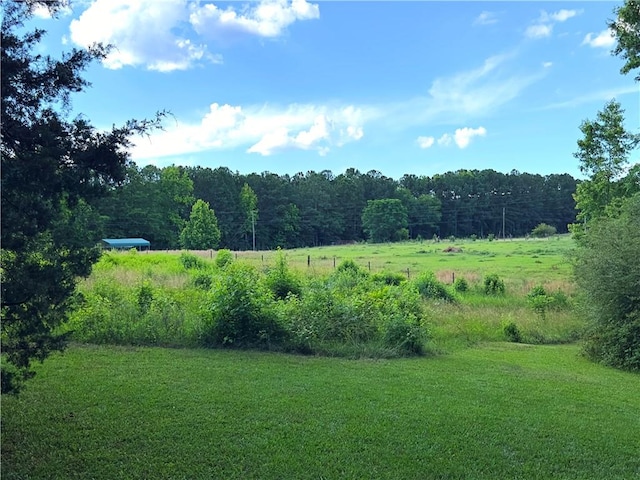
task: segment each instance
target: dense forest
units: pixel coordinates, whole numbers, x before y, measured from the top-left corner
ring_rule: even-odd
[[[336,176],[330,171],[299,173],[293,176],[268,173],[243,175],[223,167],[213,169],[200,167],[139,167],[131,165],[126,181],[97,205],[104,237],[143,237],[150,241],[154,249],[178,248],[180,235],[195,201],[201,198],[215,212],[220,232],[219,247],[240,250],[252,249],[254,240],[257,249],[288,248],[346,243],[370,239],[363,225],[363,213],[370,201],[393,199],[401,201],[404,220],[399,238],[467,237],[474,235],[483,238],[492,234],[498,237],[525,236],[539,223],[545,223],[564,233],[576,217],[574,194],[578,181],[568,174],[538,175],[512,171],[506,174],[491,170],[462,170],[429,176],[405,175],[397,181],[374,170],[364,173],[352,168]],[[247,207],[247,194],[257,200],[252,208]]]

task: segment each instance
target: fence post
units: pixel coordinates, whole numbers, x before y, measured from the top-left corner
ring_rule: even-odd
[[[455,272],[452,272],[452,284],[455,283]]]
[[[308,255],[307,260],[307,266],[310,267],[310,255]]]
[[[407,268],[407,277],[409,281],[410,279],[410,270],[411,269]]]
[[[368,269],[370,273],[371,270],[371,263],[369,260],[368,265]]]
[[[333,266],[335,270],[336,264],[336,258],[334,255],[333,260]]]

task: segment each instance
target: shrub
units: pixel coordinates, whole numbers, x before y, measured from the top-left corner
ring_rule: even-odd
[[[541,223],[535,227],[531,232],[531,236],[539,238],[544,238],[549,237],[555,235],[557,231],[555,227],[545,223]]]
[[[505,293],[505,285],[503,280],[499,278],[498,274],[490,274],[484,277],[484,290],[485,294],[490,295],[501,295]]]
[[[419,324],[396,318],[387,323],[383,342],[385,346],[396,350],[401,354],[407,354],[422,355],[424,352],[424,344],[426,337],[424,330]]]
[[[211,290],[209,315],[203,324],[201,335],[202,343],[206,346],[259,347],[263,348],[272,346],[282,342],[285,336],[284,330],[277,322],[272,298],[259,279],[257,271],[252,267],[234,262],[228,265],[220,275],[216,278]]]
[[[438,281],[432,272],[427,272],[419,276],[414,282],[419,292],[424,298],[428,299],[443,300],[449,302],[454,302],[455,298],[446,286],[442,282]]]
[[[141,285],[137,287],[136,292],[137,305],[139,310],[142,315],[146,314],[149,310],[151,306],[152,302],[154,298],[154,293],[153,288],[149,281],[145,280]]]
[[[213,280],[211,274],[203,272],[199,272],[192,278],[192,283],[194,287],[205,291],[210,289],[212,285]]]
[[[471,236],[470,234],[470,239],[475,242],[476,240],[477,242],[478,236],[476,234],[472,234]]]
[[[193,269],[202,269],[206,267],[206,263],[202,259],[191,253],[187,252],[182,252],[180,256],[180,261],[186,270]]]
[[[403,273],[387,272],[380,272],[375,274],[371,277],[374,282],[376,282],[388,285],[398,286],[406,281],[406,277]]]
[[[504,326],[503,331],[507,339],[512,342],[519,343],[522,341],[522,336],[517,326],[514,322],[510,322]]]
[[[640,242],[637,237],[640,230],[640,193],[624,201],[616,215],[592,221],[588,230],[578,241],[579,248],[576,253],[575,264],[576,279],[581,292],[581,308],[589,323],[585,339],[585,352],[594,360],[616,367],[636,371],[640,370],[640,261]]]
[[[453,287],[455,291],[463,293],[468,291],[469,287],[468,283],[466,279],[462,277],[458,277],[454,282]]]
[[[227,249],[220,249],[216,255],[215,263],[218,268],[224,268],[229,264],[233,262],[234,257],[231,251]]]
[[[495,234],[491,233],[492,234],[488,234],[487,238],[489,242],[490,242],[494,241],[496,237]]]
[[[284,253],[280,250],[276,262],[276,266],[268,272],[266,279],[266,284],[270,291],[274,294],[275,298],[284,299],[291,295],[301,296],[302,289],[300,280],[289,270]]]

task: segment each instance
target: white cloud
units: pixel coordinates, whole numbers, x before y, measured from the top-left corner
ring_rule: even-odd
[[[594,103],[599,103],[610,100],[624,95],[633,94],[638,95],[640,92],[640,87],[636,85],[609,89],[592,92],[577,96],[571,99],[560,102],[553,103],[539,108],[536,110],[547,110],[565,108],[573,108],[583,104]]]
[[[423,149],[427,149],[434,145],[435,141],[435,138],[430,136],[418,136],[417,140],[419,147]]]
[[[487,11],[483,11],[474,21],[473,24],[476,25],[489,25],[494,24],[498,22],[498,20],[495,13]]]
[[[484,127],[474,128],[465,127],[457,129],[454,134],[454,140],[457,146],[461,149],[463,149],[467,147],[471,141],[472,138],[478,136],[486,136],[486,130]]]
[[[561,10],[551,13],[545,11],[541,11],[539,18],[525,30],[525,37],[533,39],[550,37],[555,23],[561,23],[571,18],[581,14],[583,10],[575,10],[561,9]]]
[[[582,10],[572,10],[562,9],[549,15],[549,18],[557,22],[563,22],[582,13]]]
[[[483,126],[476,128],[465,127],[456,129],[453,134],[447,133],[442,134],[436,141],[434,137],[428,136],[420,136],[417,140],[420,147],[424,149],[429,148],[437,142],[438,145],[442,147],[448,147],[454,143],[461,149],[465,149],[474,137],[486,135],[486,130]]]
[[[132,159],[144,159],[180,155],[214,149],[227,149],[244,147],[248,153],[255,153],[266,156],[289,150],[311,150],[325,156],[331,148],[342,146],[347,143],[360,140],[364,134],[363,125],[366,119],[374,116],[375,112],[354,106],[338,107],[293,104],[283,108],[251,106],[246,109],[240,106],[222,105],[215,103],[210,106],[209,112],[197,123],[182,124],[154,134],[148,139],[140,139],[132,151]]]
[[[529,38],[543,38],[551,36],[553,28],[553,25],[549,24],[535,24],[537,25],[532,25],[527,28],[525,32],[525,36]]]
[[[246,9],[239,13],[232,6],[222,9],[213,4],[205,4],[194,8],[189,18],[191,23],[199,34],[217,36],[237,32],[246,33],[263,37],[273,38],[282,35],[285,29],[295,21],[319,18],[319,5],[310,3],[305,0],[292,0],[289,4],[288,0],[264,0],[257,5]]]
[[[144,66],[151,70],[163,71],[182,70],[190,68],[193,64],[205,59],[215,63],[222,62],[221,56],[208,54],[205,46],[175,32],[184,30],[188,17],[186,0],[96,0],[76,19],[70,23],[70,38],[75,44],[86,47],[98,42],[114,45],[114,49],[103,62],[107,68],[118,69],[124,66]]]
[[[582,45],[587,45],[594,48],[612,48],[615,43],[615,38],[611,29],[606,29],[596,35],[593,33],[588,33],[583,40]]]
[[[438,145],[443,146],[449,146],[452,142],[452,138],[450,134],[444,133],[437,141]]]
[[[542,66],[545,68],[549,68],[553,66],[553,62],[549,61],[545,61],[547,62],[543,62]]]
[[[44,4],[36,4],[33,8],[33,15],[38,18],[43,19],[48,19],[52,18],[52,14],[49,8]],[[60,6],[58,6],[56,11],[56,15],[64,17],[72,14],[72,10],[69,5],[67,1],[63,1]]]

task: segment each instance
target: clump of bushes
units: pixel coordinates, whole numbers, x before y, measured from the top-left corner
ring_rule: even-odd
[[[216,255],[215,263],[218,268],[223,268],[229,264],[233,262],[234,258],[232,252],[227,249],[220,249]]]
[[[406,281],[406,277],[403,273],[387,272],[380,272],[372,275],[372,280],[383,284],[397,286],[401,285],[402,283]]]
[[[503,326],[503,331],[507,339],[512,342],[517,343],[522,342],[522,336],[518,327],[514,322],[510,322]]]
[[[289,270],[283,252],[273,268],[263,272],[241,262],[231,261],[218,268],[194,269],[185,270],[182,261],[174,257],[179,270],[175,275],[150,275],[149,265],[142,265],[137,278],[129,286],[118,280],[120,266],[111,264],[99,266],[94,273],[95,277],[81,286],[84,301],[66,326],[75,340],[94,343],[201,347],[254,348],[355,357],[393,357],[423,354],[428,337],[425,325],[425,307],[422,297],[415,284],[393,274],[374,276],[351,261],[345,261],[329,275],[304,280]],[[131,271],[127,270],[127,279],[131,278]]]
[[[545,223],[541,223],[535,227],[531,232],[531,236],[539,238],[546,238],[555,235],[557,231],[556,227],[549,225]]]
[[[202,269],[206,268],[206,264],[204,260],[191,253],[187,252],[182,252],[180,256],[180,261],[186,270],[193,269]]]
[[[455,302],[455,297],[446,285],[436,279],[435,275],[431,272],[425,272],[418,277],[414,282],[418,291],[425,299],[440,300],[448,302]]]
[[[252,267],[237,263],[227,265],[223,274],[216,277],[211,289],[207,314],[202,324],[200,335],[201,342],[206,346],[261,347],[268,347],[272,344],[280,344],[287,334],[278,322],[272,303],[270,294],[260,281],[257,271]]]
[[[496,274],[490,274],[485,276],[484,281],[484,293],[487,295],[503,295],[505,292],[505,285],[503,280]]]
[[[280,299],[284,299],[289,295],[301,295],[302,291],[301,281],[298,278],[288,267],[284,253],[279,250],[275,267],[269,270],[266,277],[266,285],[276,298]]]
[[[469,290],[469,286],[468,282],[465,278],[461,277],[455,279],[453,286],[454,290],[457,292],[463,293],[468,291]]]

